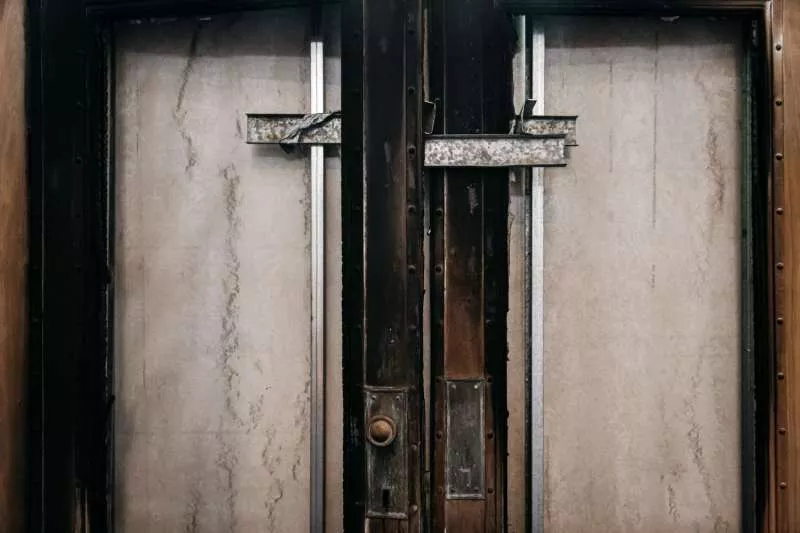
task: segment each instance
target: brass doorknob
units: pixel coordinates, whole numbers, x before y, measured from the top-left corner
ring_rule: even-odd
[[[391,418],[384,416],[374,416],[369,422],[367,436],[370,443],[376,446],[383,447],[387,446],[392,443],[396,436],[396,424]]]

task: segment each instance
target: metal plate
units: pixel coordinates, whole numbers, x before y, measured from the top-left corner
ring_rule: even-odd
[[[402,388],[383,388],[365,387],[365,427],[368,432],[368,423],[373,417],[380,416],[387,417],[395,423],[396,436],[389,446],[380,447],[365,441],[367,468],[367,499],[366,504],[367,516],[373,518],[383,518],[404,519],[408,518],[409,498],[408,488],[409,466],[407,444],[407,392]]]
[[[304,114],[247,114],[247,144],[339,144],[341,135],[341,117],[336,113]]]
[[[451,380],[446,382],[446,454],[445,475],[447,499],[484,499],[485,495],[485,382],[481,380]]]
[[[565,135],[555,136],[472,135],[436,135],[426,138],[424,159],[425,167],[494,167],[527,166],[566,166]]]

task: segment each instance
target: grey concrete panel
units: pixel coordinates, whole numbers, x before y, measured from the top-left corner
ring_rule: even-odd
[[[739,287],[741,83],[740,28],[738,21],[550,18],[546,20],[546,97],[548,114],[579,114],[580,146],[571,150],[567,168],[545,170],[545,325],[545,530],[550,533],[613,532],[732,532],[740,529],[739,446]],[[512,196],[510,224],[511,276],[509,335],[509,376],[520,382],[524,365],[521,331],[523,258],[520,198]],[[525,502],[513,496],[524,483],[521,412],[510,405],[509,487],[516,487],[509,501],[509,531],[522,532]],[[521,383],[510,383],[509,395],[516,403],[522,399]]]
[[[308,11],[300,9],[167,22],[124,23],[117,27],[116,310],[116,519],[118,532],[209,531],[273,532],[308,529],[309,487],[310,226],[308,160],[303,152],[288,157],[279,147],[246,146],[243,136],[246,112],[305,112],[309,100]],[[339,163],[337,150],[328,150],[328,287],[328,459],[329,531],[341,531],[341,432]],[[335,10],[326,19],[328,108],[339,109],[338,33]]]
[[[686,532],[736,531],[739,527],[739,377],[740,95],[740,24],[735,21],[632,19],[550,19],[547,26],[547,111],[580,115],[580,147],[572,150],[568,168],[546,170],[545,243],[545,430],[546,459],[545,525],[549,532],[615,531]]]

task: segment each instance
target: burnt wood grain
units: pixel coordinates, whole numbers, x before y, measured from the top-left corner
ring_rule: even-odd
[[[433,531],[501,531],[504,523],[503,508],[506,418],[504,381],[506,356],[505,319],[507,308],[507,272],[506,225],[508,198],[508,175],[506,170],[450,169],[443,171],[429,171],[434,212],[432,252],[432,367],[436,382],[433,392],[432,432],[434,436],[432,480],[433,494]],[[501,133],[514,113],[511,106],[509,18],[489,2],[482,0],[455,1],[437,0],[430,4],[430,92],[441,112],[435,133]],[[448,499],[445,488],[445,459],[448,443],[444,437],[447,379],[484,379],[488,381],[485,416],[485,491],[480,499]]]

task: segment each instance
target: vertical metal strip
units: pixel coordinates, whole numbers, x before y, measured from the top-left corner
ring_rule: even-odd
[[[310,529],[311,533],[324,533],[324,480],[325,470],[324,461],[325,447],[324,439],[325,389],[324,385],[325,365],[324,343],[325,335],[324,294],[325,290],[324,267],[325,244],[324,239],[324,146],[315,144],[311,148],[311,242],[312,265],[311,270],[312,313],[311,348],[311,430],[310,442],[311,448],[310,496],[311,504]],[[310,51],[311,105],[311,113],[320,113],[324,111],[323,42],[315,39],[311,41]]]
[[[531,183],[530,280],[530,433],[531,462],[530,467],[531,491],[531,533],[544,533],[544,429],[543,390],[544,384],[543,369],[544,349],[543,341],[544,307],[544,212],[544,169],[534,168],[531,173],[532,177]],[[544,27],[540,21],[535,21],[532,28],[531,43],[531,78],[532,84],[531,97],[537,102],[533,112],[541,116],[544,112],[544,100],[545,42]]]

